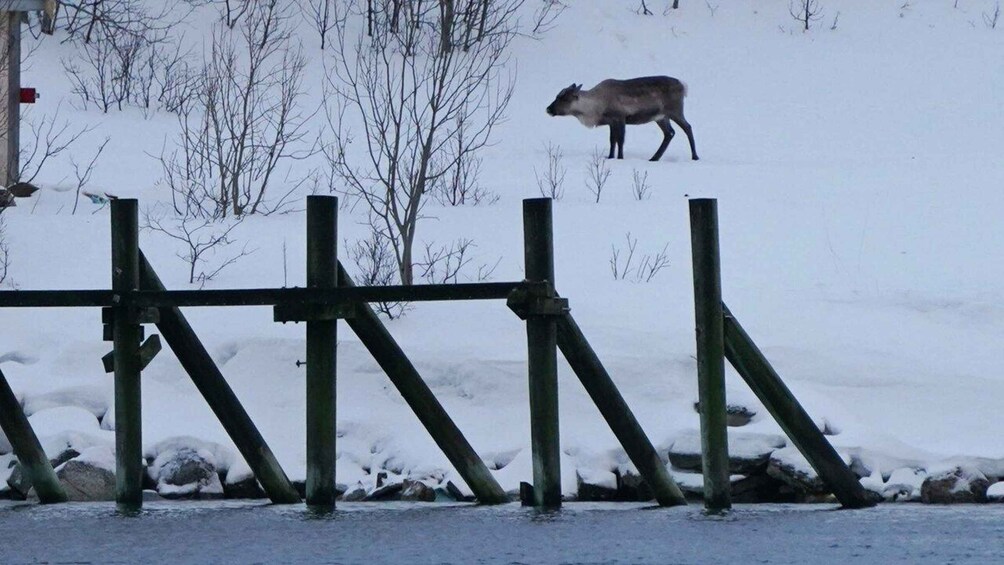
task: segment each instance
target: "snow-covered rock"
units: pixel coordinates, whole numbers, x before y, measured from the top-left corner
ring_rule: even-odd
[[[987,501],[987,491],[990,484],[982,472],[975,468],[959,466],[954,468],[933,473],[924,480],[921,489],[921,501],[928,504],[970,503]]]
[[[85,450],[77,457],[66,462],[56,469],[56,475],[71,501],[107,501],[114,500],[116,494],[115,465],[114,452],[107,446],[96,446]]]
[[[922,497],[922,487],[928,475],[925,471],[908,467],[905,467],[894,470],[891,474],[880,492],[885,500],[896,502],[911,502],[920,501]]]
[[[769,460],[772,452],[785,446],[787,442],[783,437],[771,434],[742,434],[734,432],[728,434],[729,470],[731,474],[749,475],[763,471]],[[695,429],[678,435],[669,448],[668,454],[669,460],[675,468],[695,471],[702,471],[700,434]]]
[[[989,486],[986,493],[988,503],[989,502],[999,503],[1004,502],[1004,481],[999,481]]]
[[[204,450],[197,450],[190,447],[178,447],[160,452],[149,469],[149,473],[156,483],[158,493],[165,498],[222,498],[225,493],[211,453]]]

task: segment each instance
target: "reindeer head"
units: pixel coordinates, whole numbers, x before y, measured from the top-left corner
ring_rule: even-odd
[[[561,90],[553,102],[546,109],[547,113],[552,116],[562,116],[570,114],[573,104],[578,100],[582,85],[573,84]]]

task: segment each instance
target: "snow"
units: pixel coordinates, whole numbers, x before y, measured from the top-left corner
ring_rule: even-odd
[[[887,484],[919,492],[920,469],[964,463],[989,476],[1004,477],[1004,447],[991,431],[1003,427],[1004,373],[998,352],[1004,329],[1004,241],[999,228],[1004,205],[1000,95],[1004,90],[1004,31],[986,29],[979,14],[993,5],[990,0],[909,3],[843,0],[836,30],[829,30],[837,2],[825,2],[826,20],[808,34],[798,31],[785,2],[722,1],[713,14],[699,3],[644,18],[620,2],[574,2],[543,40],[518,42],[511,69],[519,71],[510,116],[484,155],[482,183],[501,197],[493,206],[454,208],[426,207],[418,244],[467,237],[476,240],[476,263],[498,263],[495,281],[523,279],[520,199],[539,196],[533,172],[544,164],[546,142],[565,150],[566,196],[555,204],[556,285],[635,415],[662,455],[681,434],[698,427],[687,197],[719,198],[724,299],[784,380],[847,462],[854,458]],[[501,304],[418,304],[388,327],[457,424],[508,492],[531,478],[524,325]],[[106,451],[113,446],[112,380],[99,361],[106,352],[97,309],[0,309],[0,364],[51,456],[67,445]],[[304,327],[273,324],[268,308],[202,308],[184,312],[292,480],[305,477],[304,414]],[[359,341],[340,324],[338,356],[338,482],[371,484],[380,469],[418,478],[437,476],[468,489]],[[43,190],[6,214],[14,284],[23,289],[109,287],[108,212],[93,205],[73,216],[69,162],[56,159],[36,181]],[[613,173],[598,205],[584,185],[589,155],[607,148],[607,132],[588,130],[572,119],[548,118],[543,109],[560,89],[574,81],[588,88],[602,80],[665,73],[688,82],[687,112],[702,160],[692,163],[681,134],[658,164],[646,161],[661,140],[655,125],[629,127],[623,161],[607,162]],[[72,152],[83,160],[108,135],[112,141],[94,173],[94,189],[141,199],[141,207],[168,200],[155,158],[177,129],[174,116],[78,110],[59,62],[71,46],[45,39],[23,80],[45,94],[31,115],[51,114],[61,103],[61,116],[95,128]],[[229,465],[228,483],[250,473],[224,431],[167,347],[143,372],[143,445],[153,457],[173,437],[211,449],[217,464]],[[285,260],[291,286],[304,284],[305,215],[297,212],[249,219],[233,233],[257,250],[208,284],[209,288],[281,287]],[[563,493],[574,492],[577,474],[605,480],[628,460],[569,368],[559,367]],[[643,254],[667,248],[671,264],[649,284],[614,280],[609,273],[611,246],[622,246],[629,231]],[[191,289],[175,241],[144,231],[141,244],[168,288]],[[738,376],[728,371],[728,400],[757,411],[754,421],[731,436],[783,434]],[[342,208],[338,236],[349,243],[366,236],[361,209]],[[632,171],[648,172],[652,195],[641,203],[630,197]],[[808,471],[806,462],[790,446],[777,456]],[[307,38],[311,69],[321,72],[321,63]]]

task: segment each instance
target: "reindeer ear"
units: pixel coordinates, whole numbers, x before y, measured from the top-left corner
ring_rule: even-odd
[[[580,91],[582,88],[582,84],[576,85],[575,86],[573,82],[573,85],[576,91]]]

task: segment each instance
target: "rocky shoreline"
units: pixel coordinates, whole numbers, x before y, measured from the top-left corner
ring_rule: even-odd
[[[835,502],[835,498],[799,453],[780,436],[756,434],[730,434],[730,466],[733,502],[742,503],[806,503]],[[235,466],[217,465],[218,460],[225,459],[188,437],[160,443],[147,457],[143,480],[146,499],[198,500],[267,498],[263,490],[250,473]],[[1004,461],[985,460],[933,469],[904,467],[885,473],[870,470],[859,458],[850,457],[848,463],[876,502],[917,502],[930,504],[989,503],[1004,502]],[[441,476],[415,477],[381,468],[354,484],[337,484],[340,501],[474,501],[469,490]],[[115,500],[115,462],[111,447],[98,446],[84,449],[82,453],[69,446],[50,460],[71,501],[102,501]],[[591,501],[648,501],[654,499],[645,481],[630,467],[622,467],[603,472],[576,471],[577,487],[574,495],[565,494],[568,500]],[[683,435],[670,446],[667,456],[674,477],[689,500],[701,500],[703,485],[699,440],[696,435]],[[7,474],[0,490],[1,499],[30,500],[35,496],[14,455],[0,455],[0,478]],[[304,481],[293,481],[294,486],[304,495]],[[512,500],[518,500],[518,492],[511,492]]]

